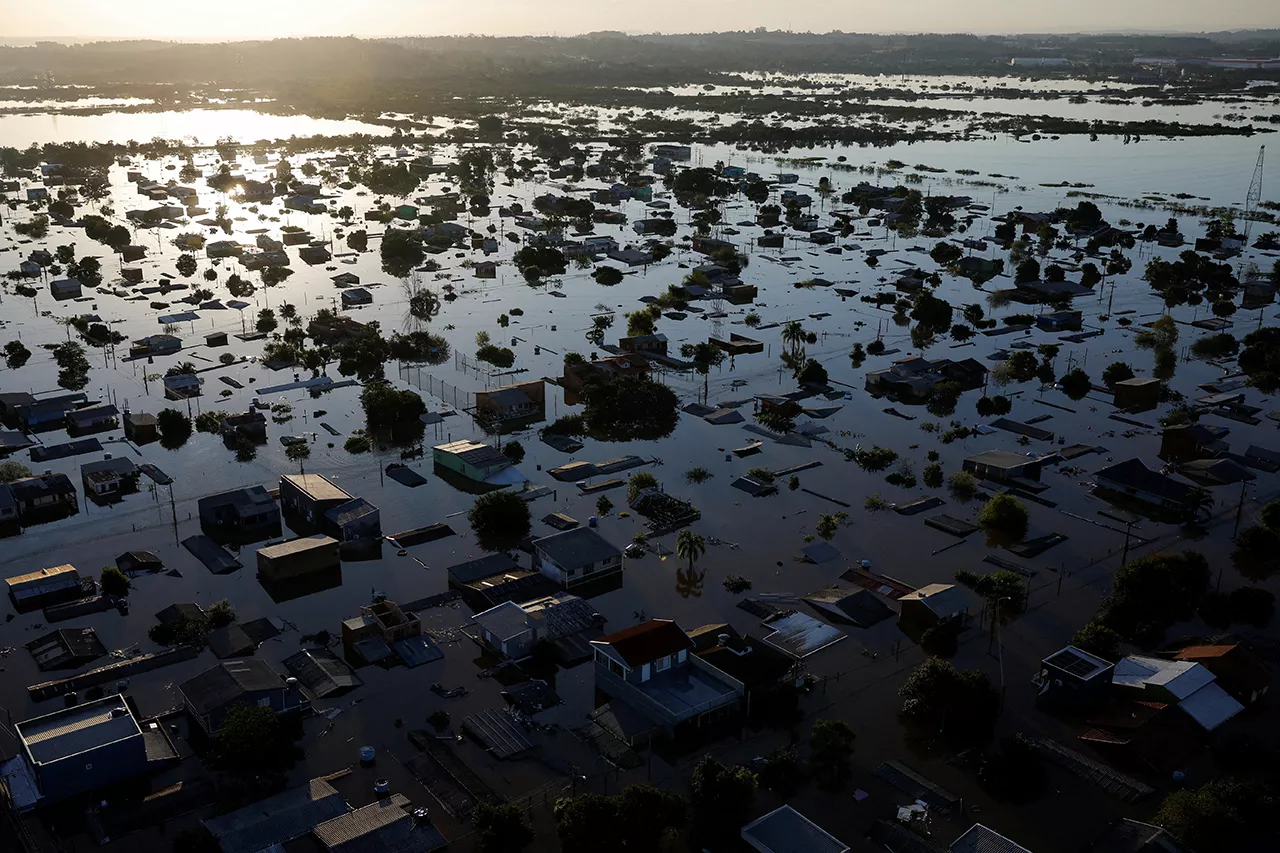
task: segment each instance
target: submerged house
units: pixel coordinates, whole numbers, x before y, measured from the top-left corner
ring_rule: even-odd
[[[45,518],[57,517],[78,512],[76,488],[65,474],[47,472],[41,475],[21,479],[8,484],[15,503],[19,517],[25,525]]]
[[[907,401],[922,401],[927,399],[937,385],[945,381],[956,382],[964,391],[982,387],[988,371],[985,365],[972,358],[958,361],[948,359],[928,360],[918,356],[896,360],[890,368],[868,372],[864,385],[869,393],[891,395]]]
[[[575,595],[560,594],[536,599],[519,604],[509,600],[473,616],[480,642],[496,653],[508,659],[520,659],[532,654],[535,646],[541,642],[550,642],[588,629],[602,620],[591,604]]]
[[[545,385],[542,379],[475,392],[475,412],[478,419],[490,422],[501,422],[531,418],[542,420],[545,416]]]
[[[286,680],[263,661],[250,658],[221,663],[182,683],[178,688],[189,716],[210,737],[217,731],[230,708],[240,703],[270,708],[279,716],[303,712],[310,707],[310,701],[300,689],[294,679]]]
[[[20,811],[67,800],[75,796],[116,785],[177,763],[177,753],[163,726],[155,723],[142,724],[123,694],[116,694],[18,723],[14,729],[20,747],[17,756],[0,766],[0,770],[15,807]]]
[[[323,475],[316,474],[288,475],[281,476],[279,493],[281,507],[285,513],[298,517],[317,527],[323,526],[326,513],[352,501],[354,497]]]
[[[962,470],[970,472],[982,479],[1000,482],[1023,480],[1039,481],[1041,470],[1044,464],[1043,459],[1001,450],[991,450],[963,459]]]
[[[267,538],[278,533],[281,525],[280,511],[275,501],[263,486],[252,486],[202,498],[197,502],[202,531],[216,538],[238,538],[250,541]]]
[[[84,593],[84,587],[78,571],[74,566],[68,564],[10,577],[5,580],[10,598],[18,610],[22,612],[82,597]]]
[[[437,471],[445,471],[482,485],[499,487],[525,481],[525,477],[512,466],[512,462],[497,448],[469,440],[458,440],[433,447],[433,461]]]
[[[945,623],[957,623],[962,625],[968,618],[968,610],[972,603],[969,596],[963,588],[953,584],[936,583],[927,585],[905,595],[899,599],[901,621],[926,628]]]
[[[1097,487],[1121,496],[1132,498],[1158,508],[1177,511],[1186,509],[1188,501],[1196,487],[1150,469],[1136,457],[1107,467],[1095,473],[1094,477]]]
[[[591,641],[594,657],[595,686],[598,691],[638,712],[651,724],[650,731],[633,738],[633,742],[658,730],[674,735],[681,726],[736,712],[744,692],[744,685],[692,653],[694,644],[690,637],[671,620],[651,619],[641,624]]]
[[[121,457],[113,457],[108,454],[104,459],[81,465],[82,480],[87,494],[101,502],[119,500],[123,494],[135,492],[141,472],[131,460]]]
[[[602,583],[607,579],[615,580],[622,575],[622,551],[590,527],[578,527],[533,540],[533,568],[565,589],[571,590],[589,581]]]

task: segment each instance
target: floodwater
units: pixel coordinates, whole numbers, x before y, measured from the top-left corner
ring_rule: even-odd
[[[383,137],[391,132],[388,128],[356,120],[337,120],[297,115],[289,116],[258,112],[250,109],[196,109],[181,111],[106,113],[95,115],[66,115],[51,113],[8,115],[0,118],[0,146],[24,148],[33,143],[99,142],[136,140],[145,141],[155,138],[178,139],[197,145],[211,145],[221,138],[230,137],[239,142],[281,139],[296,136],[366,134]]]
[[[261,396],[255,389],[292,380],[252,362],[214,368],[225,349],[205,349],[203,333],[242,330],[239,312],[196,310],[200,317],[176,330],[189,349],[151,364],[110,360],[90,347],[90,396],[151,413],[168,406],[144,377],[186,359],[210,369],[192,410],[243,410],[256,397],[293,406],[293,421],[268,425],[269,440],[253,461],[239,464],[218,438],[197,433],[178,451],[111,443],[106,451],[155,464],[175,479],[173,489],[146,490],[109,509],[88,505],[79,515],[0,541],[0,576],[71,562],[89,575],[129,548],[153,550],[182,575],[138,578],[127,615],[98,614],[73,623],[95,628],[109,649],[154,648],[145,635],[154,613],[171,602],[231,600],[241,620],[273,615],[294,628],[257,652],[274,663],[297,650],[299,633],[332,632],[377,592],[402,603],[446,591],[446,567],[481,554],[462,514],[474,500],[434,476],[428,459],[409,461],[429,482],[411,490],[382,475],[398,453],[347,454],[341,445],[363,423],[355,386],[311,398],[301,390]],[[985,570],[988,554],[1014,560],[973,536],[961,544],[912,516],[864,511],[867,496],[903,503],[935,491],[894,487],[819,443],[808,449],[773,444],[745,460],[725,455],[755,437],[738,426],[714,426],[683,413],[675,433],[659,441],[610,444],[593,441],[573,457],[549,448],[531,430],[518,435],[528,454],[519,469],[555,494],[532,502],[535,536],[552,532],[539,518],[556,511],[584,520],[595,513],[596,497],[548,477],[546,470],[574,459],[600,461],[631,453],[656,461],[649,468],[671,493],[691,499],[704,513],[693,529],[716,540],[690,574],[673,555],[674,534],[652,541],[663,552],[627,562],[624,588],[592,600],[612,631],[651,617],[673,618],[686,628],[723,620],[759,636],[762,627],[721,584],[732,573],[752,580],[752,595],[797,596],[832,584],[857,560],[914,585],[946,581],[959,569]],[[1110,397],[1096,392],[1078,403],[1033,382],[1007,388],[1018,421],[1040,416],[1062,441],[1021,444],[1002,431],[945,444],[921,425],[949,421],[898,403],[914,420],[895,418],[863,390],[864,374],[917,351],[889,312],[824,288],[798,289],[793,283],[820,276],[867,295],[911,266],[935,270],[926,252],[936,240],[896,236],[864,224],[841,245],[888,250],[873,269],[859,250],[829,255],[799,237],[780,250],[753,250],[743,278],[761,288],[754,306],[698,302],[685,319],[658,321],[673,347],[735,332],[763,341],[767,352],[727,361],[708,378],[710,404],[794,390],[794,381],[780,368],[781,324],[796,318],[819,337],[808,349],[847,395],[833,417],[812,421],[839,447],[880,445],[897,451],[919,477],[931,450],[952,473],[966,456],[992,448],[1049,454],[1060,442],[1098,444],[1105,450],[1044,473],[1054,507],[1031,504],[1031,537],[1057,531],[1070,538],[1033,561],[1016,561],[1032,572],[1032,604],[1049,606],[1062,589],[1103,574],[1125,538],[1087,489],[1091,471],[1136,455],[1154,467],[1159,438],[1154,412],[1139,416],[1148,429],[1113,421]],[[1119,199],[1186,192],[1225,206],[1244,199],[1259,140],[1234,137],[1141,141],[1068,137],[1028,144],[1006,139],[794,152],[827,160],[800,164],[724,146],[697,146],[694,163],[732,162],[762,173],[797,172],[804,189],[829,176],[838,192],[865,180],[892,185],[896,178],[831,170],[836,158],[874,170],[891,157],[948,171],[922,176],[921,192],[967,194],[1001,214],[1013,208],[1047,210],[1076,201],[1040,183],[1077,182]],[[235,486],[275,483],[298,466],[285,459],[280,435],[314,435],[307,469],[380,506],[386,534],[444,520],[459,534],[397,555],[386,545],[379,560],[344,563],[341,586],[283,603],[274,603],[255,580],[252,549],[242,552],[245,570],[214,576],[175,543],[197,532],[196,501]],[[479,250],[453,250],[435,257],[442,271],[415,275],[418,284],[438,290],[450,282],[458,294],[428,326],[469,357],[478,331],[515,350],[518,374],[506,379],[469,372],[457,363],[386,371],[396,386],[442,381],[471,392],[505,382],[560,375],[563,353],[597,351],[584,337],[594,313],[614,311],[613,343],[643,296],[660,293],[705,259],[684,249],[606,289],[576,268],[549,286],[530,288],[508,263],[517,244],[502,239],[498,280],[476,280],[463,263],[485,258]],[[324,720],[309,724],[302,777],[348,763],[362,743],[408,750],[392,722],[416,729],[433,709],[500,707],[499,684],[477,677],[476,648],[455,632],[469,614],[461,604],[424,614],[446,648],[446,660],[409,672],[362,672],[368,684],[352,696],[318,705],[343,712],[323,740]],[[1180,251],[1141,244],[1129,253],[1135,268],[1075,302],[1102,335],[1074,345],[1043,332],[933,344],[926,356],[981,359],[1013,344],[1061,344],[1056,365],[1081,365],[1096,381],[1108,362],[1122,359],[1149,376],[1152,356],[1133,347],[1133,332],[1163,310],[1140,277],[1146,260]],[[0,142],[84,138],[242,138],[377,131],[372,125],[199,109],[188,113],[35,117],[24,131],[0,119]],[[57,370],[39,344],[67,339],[60,318],[95,312],[132,340],[162,330],[156,317],[188,307],[122,299],[103,288],[79,302],[23,299],[4,287],[0,340],[22,339],[35,354],[20,371],[0,370],[0,390],[54,391]],[[353,271],[373,293],[374,305],[348,312],[389,332],[408,327],[406,285],[381,271],[375,238],[371,251],[312,268],[295,259],[287,282],[250,298],[242,320],[289,301],[306,317],[338,297],[329,277]],[[0,681],[0,702],[16,720],[53,710],[55,703],[32,704],[23,687],[42,678],[21,645],[45,632],[39,613],[0,623],[0,646],[13,648]],[[229,204],[236,240],[251,245],[257,230],[301,225],[318,238],[334,238],[341,225],[333,216],[283,211],[277,204],[250,207],[202,189],[201,205]],[[848,628],[846,640],[808,662],[816,674],[858,671],[907,642],[891,623],[866,631]],[[176,684],[214,663],[208,656],[134,678],[129,689],[147,715],[176,707]],[[1051,652],[1088,616],[1088,601],[1024,617],[1037,654]],[[799,474],[802,490],[753,499],[729,484],[752,466],[781,469],[814,461],[822,465]],[[500,172],[488,217],[459,219],[475,232],[517,232],[496,207],[559,190],[547,181],[506,183]],[[1239,488],[1220,488],[1209,538],[1194,544],[1227,570],[1226,590],[1241,583],[1225,560]],[[504,793],[519,793],[541,778],[527,763],[498,763],[466,744],[463,755]],[[174,270],[173,237],[193,226],[137,232],[147,284]],[[591,706],[590,666],[560,673],[556,685],[567,702],[548,717],[572,726]],[[842,556],[820,566],[796,560],[821,515],[844,510],[850,515],[831,542]],[[945,276],[937,294],[957,307],[978,302],[995,318],[1034,309],[1015,304],[995,310],[968,280]],[[54,228],[43,244],[99,254],[109,283],[120,266],[108,251],[73,231]],[[725,206],[726,238],[742,244],[759,234],[751,204],[736,198]],[[1192,398],[1224,371],[1202,362],[1181,362],[1170,386]],[[11,225],[27,216],[19,209],[0,227],[0,272],[9,271],[34,247],[16,240]],[[1232,448],[1277,445],[1273,425],[1228,423]],[[1169,213],[1097,200],[1109,222],[1164,222]],[[360,190],[327,189],[328,207],[352,206],[359,224],[378,199]],[[617,510],[600,520],[600,533],[622,546],[644,527]],[[145,205],[118,167],[111,169],[114,216]],[[427,443],[483,435],[461,414],[427,430]],[[1245,491],[1244,523],[1278,490],[1264,475]],[[561,761],[596,767],[571,736],[562,732],[550,752]],[[702,397],[702,377],[664,373],[683,405]],[[876,338],[878,328],[891,352],[854,367],[848,349]],[[1274,320],[1275,305],[1234,315],[1236,335]],[[449,705],[424,690],[431,682],[468,686],[473,695]],[[1144,521],[1134,532],[1167,545],[1182,535],[1177,527]],[[224,282],[237,265],[200,259],[200,270],[216,268],[215,298],[228,300]],[[548,385],[547,420],[573,411],[557,387]],[[134,164],[150,179],[176,177],[169,161]],[[972,520],[978,510],[939,491],[948,514]],[[78,484],[80,456],[32,467],[65,472]],[[951,417],[969,426],[979,423],[970,391]],[[686,484],[683,473],[698,464],[714,473],[703,485]],[[594,233],[630,242],[631,227],[596,225]],[[258,357],[262,344],[233,338],[229,352]],[[457,156],[454,147],[423,143],[439,164]],[[429,197],[451,184],[436,176],[413,194]],[[644,204],[629,200],[619,208],[632,220],[646,216]],[[1184,324],[1205,314],[1187,305],[1171,312]],[[1188,241],[1203,232],[1200,222],[1180,218]],[[742,323],[748,310],[773,327],[752,330]],[[249,178],[266,176],[267,165],[241,164]],[[1245,257],[1269,268],[1275,257],[1252,250]],[[1180,351],[1202,333],[1183,324]],[[991,226],[978,217],[968,235],[985,235]],[[676,209],[682,235],[688,233],[688,212]],[[56,431],[40,436],[47,445],[67,439]],[[423,392],[432,411],[447,405]],[[212,153],[196,161],[211,173]],[[1251,390],[1250,403],[1272,405]]]

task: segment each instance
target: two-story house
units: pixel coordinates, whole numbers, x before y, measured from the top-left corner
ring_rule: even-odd
[[[641,624],[591,641],[594,657],[595,685],[597,690],[637,711],[653,724],[651,731],[635,734],[631,739],[634,744],[662,729],[668,736],[676,735],[678,727],[737,712],[745,689],[743,684],[691,652],[695,648],[692,639],[672,620],[651,619]]]

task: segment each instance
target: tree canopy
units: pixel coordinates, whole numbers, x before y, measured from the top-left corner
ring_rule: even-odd
[[[468,519],[480,545],[486,550],[495,551],[508,550],[515,547],[530,533],[531,525],[528,503],[516,493],[505,491],[493,491],[479,496],[468,512]]]

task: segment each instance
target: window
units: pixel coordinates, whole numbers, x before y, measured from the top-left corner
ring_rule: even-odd
[[[654,661],[653,667],[655,672],[661,672],[667,670],[672,664],[672,656],[665,656]]]
[[[257,705],[260,707],[271,707],[271,700],[269,697],[259,698]]]

